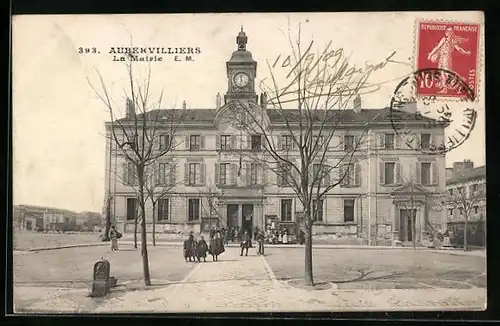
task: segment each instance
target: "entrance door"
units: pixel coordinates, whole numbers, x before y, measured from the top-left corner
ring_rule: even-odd
[[[227,226],[228,230],[232,230],[232,228],[237,226],[238,224],[238,213],[239,209],[237,204],[228,204],[227,207]]]
[[[399,240],[402,241],[413,241],[413,232],[412,234],[413,226],[413,220],[411,215],[411,210],[407,209],[401,209],[400,212],[400,219],[399,236]],[[417,210],[413,210],[413,215],[415,215]]]
[[[242,231],[247,230],[250,237],[252,237],[253,221],[253,204],[243,204],[242,207],[243,218],[242,225]]]

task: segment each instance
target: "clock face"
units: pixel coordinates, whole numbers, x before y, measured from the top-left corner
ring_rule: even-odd
[[[237,73],[234,77],[234,80],[235,84],[239,87],[243,87],[247,85],[249,81],[249,78],[247,74],[240,72],[241,73]]]

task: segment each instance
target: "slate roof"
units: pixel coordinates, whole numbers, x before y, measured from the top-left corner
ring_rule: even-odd
[[[446,181],[447,185],[454,184],[458,183],[486,178],[486,166],[481,166],[479,167],[474,168],[470,169],[467,169],[457,173]]]
[[[391,123],[391,114],[393,114],[392,118],[398,121],[416,122],[431,121],[435,120],[425,117],[417,119],[414,114],[399,110],[391,110],[387,108],[382,109],[362,109],[358,114],[353,110],[333,110],[329,111],[332,121],[336,121],[341,116],[343,122],[348,123],[379,122]],[[158,120],[171,118],[178,119],[184,114],[184,121],[189,122],[212,123],[216,115],[216,109],[206,109],[194,108],[196,109],[179,110],[181,109],[171,110],[155,110],[145,113],[152,119]],[[280,112],[276,109],[268,109],[267,112],[272,123],[279,123],[285,121]],[[292,121],[299,116],[299,110],[293,109],[280,110],[288,121]],[[322,114],[318,114],[318,122],[322,118]],[[126,119],[120,119],[121,122]]]

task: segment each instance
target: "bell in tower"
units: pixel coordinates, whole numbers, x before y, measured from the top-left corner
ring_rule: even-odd
[[[243,30],[243,26],[241,26],[241,30],[238,35],[236,39],[238,46],[238,51],[246,51],[246,46],[248,38]]]

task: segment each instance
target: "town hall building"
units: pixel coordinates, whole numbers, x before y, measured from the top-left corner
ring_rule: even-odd
[[[292,188],[264,165],[242,158],[241,151],[261,151],[261,136],[246,134],[229,123],[224,117],[227,107],[236,101],[249,101],[261,107],[280,147],[290,151],[289,134],[279,132],[283,117],[269,104],[266,93],[257,94],[255,84],[257,65],[247,47],[248,38],[242,28],[237,37],[237,48],[226,63],[228,86],[223,97],[217,93],[214,107],[202,109],[187,109],[175,137],[175,148],[157,163],[161,181],[172,186],[169,192],[157,201],[155,212],[149,202],[146,214],[147,230],[151,233],[154,218],[157,232],[206,231],[210,225],[229,228],[238,226],[242,229],[274,227],[286,227],[294,234],[300,227],[304,211]],[[339,151],[350,150],[358,137],[365,136],[368,140],[352,163],[354,167],[343,182],[329,191],[322,200],[314,204],[319,206],[313,226],[313,234],[334,234],[338,236],[374,240],[399,240],[403,242],[413,241],[412,224],[415,220],[417,241],[422,241],[426,234],[440,229],[445,222],[446,213],[434,198],[445,192],[445,154],[428,154],[407,144],[392,127],[389,108],[364,108],[360,97],[358,96],[336,130],[332,141],[342,145]],[[133,232],[138,203],[134,185],[133,171],[116,149],[111,137],[107,137],[106,156],[107,160],[105,194],[111,197],[111,215],[119,231]],[[417,136],[421,148],[444,143],[444,126],[438,124],[428,129],[415,117],[416,107],[401,108],[400,117],[412,123],[412,130]],[[159,136],[158,148],[170,141],[167,134]],[[168,110],[155,110],[156,114],[168,116]],[[105,128],[110,136],[112,122],[107,122]],[[129,104],[127,116],[135,114]],[[340,153],[332,152],[332,157]],[[417,216],[413,220],[412,211]]]

